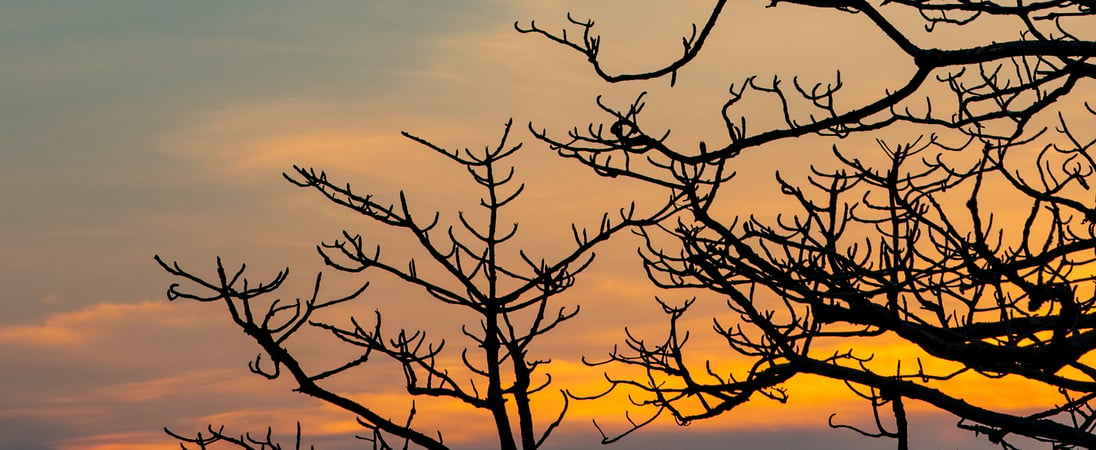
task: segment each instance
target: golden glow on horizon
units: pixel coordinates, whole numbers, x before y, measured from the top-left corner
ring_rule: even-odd
[[[694,424],[709,429],[772,429],[782,427],[824,427],[825,417],[834,412],[843,423],[853,423],[870,418],[870,405],[853,395],[842,383],[817,377],[801,376],[787,384],[790,399],[786,405],[759,396],[723,417]],[[292,395],[284,383],[264,383],[242,369],[207,372],[185,372],[169,377],[105,387],[89,394],[91,398],[112,398],[111,403],[142,402],[186,392],[202,391],[204,395],[243,390],[259,395]],[[55,315],[35,327],[35,333],[19,334],[38,338],[8,341],[16,345],[38,345],[55,342],[49,336],[71,336],[81,332],[84,339],[94,340],[96,333],[105,333],[122,323],[175,313],[170,322],[182,327],[198,322],[202,316],[190,317],[164,301],[135,304],[99,304],[80,311]],[[965,374],[949,381],[928,383],[930,387],[961,395],[968,403],[989,408],[1000,408],[1020,415],[1035,408],[1051,406],[1060,400],[1055,390],[1015,376],[991,381],[976,375]],[[360,433],[364,431],[349,415],[333,407],[319,404],[308,409],[256,410],[235,410],[199,418],[196,423],[231,424],[233,430],[263,430],[268,424],[284,422],[286,417],[300,418],[307,434],[318,436]],[[431,430],[440,428],[447,441],[465,443],[478,441],[492,434],[491,417],[457,401],[422,398],[416,402],[418,413],[416,422]],[[539,420],[543,424],[554,418],[563,402],[552,388],[567,388],[581,396],[604,391],[608,386],[601,375],[605,371],[618,378],[630,374],[620,366],[588,367],[559,358],[544,368],[553,375],[553,386],[535,396]],[[881,375],[891,374],[901,359],[904,373],[916,368],[916,357],[921,356],[927,371],[947,369],[956,365],[928,358],[916,347],[898,340],[877,339],[833,344],[816,350],[823,353],[847,350],[851,345],[858,356],[875,355],[869,365]],[[626,429],[625,410],[639,418],[654,411],[628,406],[624,391],[599,401],[571,401],[566,422],[580,424],[596,420],[608,430]],[[400,388],[387,392],[348,394],[396,417],[404,417],[410,406],[410,399]],[[715,341],[707,343],[697,338],[692,350],[712,356],[716,360],[715,371],[740,373],[750,362],[725,359],[729,353]],[[112,443],[70,443],[64,448],[86,450],[141,449],[140,443],[122,444],[145,434],[111,435],[95,439],[118,439]],[[932,407],[912,401],[906,407],[912,412],[937,413]],[[587,331],[600,338],[621,334],[594,328]],[[0,336],[14,336],[16,327],[0,328]],[[668,419],[652,424],[652,428],[674,427]],[[53,414],[69,406],[57,405],[39,414]],[[651,324],[647,329],[656,334],[662,324]],[[698,320],[693,325],[701,328],[708,319]],[[580,333],[575,339],[589,339],[587,333]],[[70,406],[79,409],[79,398]],[[188,310],[203,315],[200,308]],[[449,426],[459,420],[462,427]],[[469,421],[469,414],[480,418]]]

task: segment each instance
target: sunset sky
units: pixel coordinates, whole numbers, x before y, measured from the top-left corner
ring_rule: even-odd
[[[316,272],[325,271],[313,247],[347,229],[364,235],[397,261],[411,243],[284,181],[281,174],[294,164],[325,169],[334,178],[393,202],[402,188],[418,211],[440,211],[443,222],[456,221],[456,211],[475,208],[479,194],[463,169],[399,135],[404,130],[448,148],[494,146],[507,119],[514,118],[514,139],[526,146],[512,161],[527,191],[506,220],[522,223],[516,247],[550,258],[570,243],[570,223],[595,227],[600,214],[636,203],[653,206],[665,193],[630,181],[602,180],[533,139],[528,123],[562,136],[570,127],[605,120],[594,98],[622,107],[648,90],[646,123],[686,142],[724,138],[718,113],[730,84],[748,76],[799,75],[808,81],[831,82],[838,68],[849,88],[848,107],[901,82],[912,66],[860,17],[787,5],[766,9],[767,0],[734,1],[707,51],[669,87],[667,80],[609,86],[597,79],[579,54],[513,29],[515,20],[557,30],[566,23],[566,13],[597,20],[606,62],[614,71],[640,71],[674,59],[692,22],[703,21],[713,1],[567,0],[176,1],[114,0],[83,2],[0,0],[0,272],[0,449],[129,450],[178,447],[161,428],[190,434],[217,423],[234,432],[289,431],[299,419],[307,442],[324,449],[362,448],[354,418],[293,392],[288,381],[265,381],[246,370],[257,349],[229,320],[222,305],[167,302],[163,291],[175,281],[152,261],[156,254],[199,273],[212,274],[217,255],[231,266],[246,262],[256,281],[291,266],[287,297],[306,295]],[[680,428],[667,418],[609,448],[875,449],[894,445],[826,427],[827,416],[868,425],[870,408],[838,384],[807,379],[790,384],[791,401],[785,406],[761,398],[717,419]],[[581,315],[540,347],[559,385],[583,392],[602,390],[601,370],[581,367],[580,357],[600,358],[624,339],[624,326],[657,339],[665,326],[654,294],[680,300],[684,293],[659,293],[645,283],[632,236],[611,241],[561,304],[583,306]],[[460,317],[426,302],[422,295],[378,274],[337,275],[328,270],[326,292],[336,295],[369,280],[372,285],[347,313],[368,319],[379,308],[390,325],[430,329],[459,343]],[[813,148],[808,140],[743,156],[737,182],[744,195],[732,205],[746,212],[774,212],[774,170],[802,173],[810,159],[828,157],[828,146]],[[599,437],[590,420],[622,431],[625,411],[645,415],[620,399],[576,405],[549,448],[592,448]],[[489,418],[439,403],[423,414],[461,448],[490,448]],[[911,414],[916,448],[993,448],[954,428],[954,419],[914,405]],[[380,364],[344,383],[346,391],[390,406],[391,416],[404,416],[409,403],[391,381],[401,378],[398,368]],[[1010,394],[975,380],[957,380],[969,399],[1020,411],[1048,392],[1011,387]],[[688,322],[704,334],[723,301],[710,297]],[[727,349],[698,337],[697,349],[730,366],[738,363]],[[300,345],[319,356],[338,354],[334,340],[318,335]],[[879,347],[879,354],[902,355],[907,350]],[[544,404],[554,408],[558,399],[546,393]]]

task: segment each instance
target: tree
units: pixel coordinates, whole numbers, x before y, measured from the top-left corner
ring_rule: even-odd
[[[817,8],[820,21],[828,14],[856,14],[908,57],[912,68],[906,79],[874,98],[839,108],[845,87],[839,75],[829,84],[751,77],[731,86],[719,115],[725,125],[724,143],[683,146],[656,127],[639,125],[644,96],[621,109],[597,102],[609,117],[604,124],[572,129],[564,138],[530,126],[531,132],[558,152],[606,177],[629,178],[665,188],[672,204],[648,216],[625,212],[613,222],[604,221],[592,238],[576,231],[577,250],[552,265],[525,258],[525,273],[502,267],[495,252],[512,234],[498,229],[497,214],[519,191],[498,191],[511,177],[495,174],[494,163],[509,153],[505,144],[483,154],[449,152],[408,135],[468,168],[488,193],[483,203],[490,217],[485,227],[460,219],[469,236],[430,234],[436,222],[413,219],[405,199],[390,207],[328,181],[325,173],[296,167],[290,180],[381,223],[410,232],[451,280],[447,284],[385,262],[352,233],[319,248],[326,264],[343,271],[379,270],[422,288],[441,302],[470,309],[482,318],[482,327],[467,336],[481,353],[463,364],[486,388],[462,384],[437,364],[442,347],[413,332],[382,333],[381,326],[335,325],[312,320],[313,313],[358,296],[260,304],[258,299],[277,290],[287,273],[256,287],[218,263],[216,277],[204,278],[160,260],[161,266],[204,290],[196,294],[173,285],[169,297],[226,303],[234,322],[259,343],[271,363],[253,362],[253,371],[273,378],[285,367],[302,391],[358,415],[375,447],[387,448],[386,435],[427,448],[442,448],[443,442],[412,427],[413,407],[405,423],[388,420],[369,407],[325,389],[319,383],[363,365],[370,355],[382,355],[401,363],[410,395],[449,396],[492,413],[503,449],[541,445],[567,409],[538,429],[527,399],[541,388],[532,377],[544,364],[526,353],[529,343],[578,311],[550,309],[548,299],[570,286],[596,243],[632,226],[645,238],[643,263],[652,282],[660,287],[700,289],[726,301],[728,314],[713,318],[713,332],[727,344],[727,359],[747,357],[753,363],[745,372],[719,372],[715,363],[691,355],[681,320],[697,302],[659,302],[668,316],[668,333],[656,343],[633,335],[601,365],[640,367],[645,378],[609,377],[609,389],[631,389],[638,405],[652,408],[652,419],[665,412],[683,424],[720,415],[758,396],[784,401],[794,394],[783,383],[806,374],[842,381],[867,401],[877,420],[866,428],[829,419],[831,426],[896,440],[898,448],[910,448],[908,404],[916,402],[956,416],[961,427],[1010,449],[1036,439],[1058,448],[1096,448],[1096,370],[1089,355],[1096,346],[1096,296],[1090,264],[1096,260],[1096,209],[1089,191],[1096,165],[1091,150],[1096,141],[1075,117],[1096,110],[1078,99],[1078,88],[1096,76],[1091,0],[1012,2],[954,0],[784,0],[770,6]],[[770,219],[724,208],[742,154],[810,135],[833,140],[823,152],[807,149],[815,164],[805,179],[776,175],[779,188],[792,205],[785,214]],[[682,57],[651,70],[617,74],[601,62],[601,42],[591,21],[569,18],[570,34],[517,23],[518,31],[540,36],[582,54],[599,78],[611,83],[668,78],[671,85],[700,57],[725,14],[726,0],[715,0],[710,15],[684,39]],[[1059,392],[1038,411],[1015,411],[969,403],[948,382],[969,378],[1023,380]],[[309,373],[283,346],[287,339],[305,326],[317,327],[362,350],[362,356],[330,370]],[[879,340],[904,343],[920,353],[897,367],[882,367],[857,347]],[[779,127],[746,130],[752,111],[740,109],[745,98],[769,98],[785,114]],[[178,438],[204,446],[219,439],[242,447],[273,444],[269,438],[233,438],[211,427],[212,437]],[[956,32],[956,48],[934,48],[912,29]],[[993,41],[979,33],[984,22],[1015,24],[1013,38]],[[876,136],[881,153],[863,157],[857,138]],[[891,129],[923,129],[923,135],[895,145]],[[608,443],[650,422],[642,419],[620,434],[603,436]],[[524,313],[524,327],[509,328]]]
[[[463,166],[485,193],[479,202],[486,217],[457,213],[459,225],[440,230],[439,212],[425,219],[414,213],[402,191],[396,204],[388,204],[329,179],[325,172],[297,166],[284,177],[296,186],[313,189],[328,200],[383,225],[404,231],[427,253],[427,265],[412,259],[405,266],[381,257],[380,247],[371,248],[362,236],[345,231],[340,239],[316,247],[326,266],[341,272],[379,271],[421,290],[438,302],[438,308],[457,307],[478,316],[478,324],[460,327],[469,343],[455,352],[462,364],[452,368],[444,363],[454,355],[445,340],[431,341],[425,331],[402,328],[394,332],[383,327],[379,310],[370,323],[353,317],[341,325],[320,320],[317,313],[361,296],[369,283],[346,295],[328,299],[320,296],[321,278],[318,274],[310,297],[289,302],[273,299],[289,275],[288,267],[267,281],[256,284],[247,278],[244,265],[230,272],[218,257],[215,276],[202,276],[157,257],[156,261],[169,273],[184,280],[191,288],[175,283],[166,291],[169,299],[224,303],[234,324],[255,341],[263,351],[248,365],[251,371],[271,380],[287,373],[296,385],[295,390],[353,414],[368,433],[361,437],[377,449],[391,449],[395,441],[427,449],[446,449],[442,431],[423,430],[413,423],[416,413],[414,400],[404,420],[391,420],[393,412],[341,394],[328,383],[364,367],[374,358],[384,358],[399,364],[407,392],[412,398],[435,397],[454,399],[491,414],[501,449],[538,449],[565,418],[569,398],[562,389],[563,407],[548,416],[531,408],[532,398],[552,384],[551,375],[543,369],[551,362],[529,353],[533,341],[577,315],[580,308],[554,305],[555,297],[574,285],[576,276],[591,263],[595,246],[621,231],[655,223],[672,211],[673,201],[647,217],[636,213],[633,207],[612,218],[606,213],[595,231],[573,227],[574,248],[556,261],[538,260],[520,250],[509,256],[507,244],[517,233],[518,225],[503,222],[504,208],[520,196],[525,185],[513,186],[514,169],[501,164],[522,146],[507,144],[512,121],[508,121],[498,146],[480,151],[450,151],[408,133],[403,135]],[[287,343],[305,328],[321,329],[358,351],[358,357],[336,366],[318,369],[306,363]],[[172,437],[203,449],[218,442],[241,448],[281,448],[270,435],[234,435],[212,425],[192,438],[165,429]],[[295,448],[301,448],[301,432],[299,423]]]
[[[868,402],[876,420],[868,428],[830,420],[830,426],[855,430],[867,436],[894,438],[899,449],[910,448],[908,403],[917,402],[956,416],[958,425],[1008,449],[1036,440],[1060,448],[1096,448],[1096,372],[1091,355],[1096,346],[1096,301],[1092,264],[1096,259],[1096,207],[1090,189],[1096,169],[1090,128],[1075,125],[1079,114],[1096,114],[1095,108],[1077,101],[1078,87],[1096,77],[1096,41],[1092,40],[1094,4],[1087,1],[1057,0],[1022,2],[927,0],[785,0],[769,6],[817,8],[820,21],[828,14],[858,14],[909,57],[913,68],[905,82],[851,108],[837,108],[843,83],[816,84],[752,77],[732,86],[721,112],[727,139],[717,146],[671,143],[668,131],[639,124],[644,97],[621,109],[597,102],[609,117],[605,124],[572,129],[565,137],[531,127],[532,132],[564,157],[571,158],[607,177],[626,177],[661,186],[678,198],[682,213],[669,220],[643,227],[643,262],[652,283],[665,288],[700,288],[726,301],[728,314],[713,318],[713,331],[728,345],[726,358],[745,357],[753,361],[747,371],[719,372],[709,356],[690,355],[680,320],[696,302],[660,302],[669,319],[668,333],[656,342],[629,334],[624,350],[612,351],[604,362],[610,375],[619,365],[643,368],[644,378],[609,377],[609,390],[630,389],[637,405],[651,408],[651,419],[665,412],[682,424],[717,416],[760,396],[784,402],[791,394],[783,383],[805,373],[840,381]],[[805,135],[831,138],[830,152],[805,149],[815,163],[804,181],[777,175],[778,186],[792,206],[774,220],[724,208],[739,155]],[[706,21],[683,40],[683,56],[654,70],[615,74],[601,62],[601,41],[592,22],[568,17],[571,34],[552,32],[533,23],[515,25],[521,32],[539,35],[581,54],[601,79],[612,83],[668,77],[672,86],[702,51],[725,14],[726,0],[717,0]],[[1061,396],[1036,411],[1012,411],[968,403],[948,382],[967,378],[1018,379],[1057,390]],[[738,111],[739,101],[750,96],[768,97],[784,112],[784,123],[774,128],[747,131],[748,111]],[[857,347],[875,341],[903,342],[921,355],[884,368]],[[937,49],[918,42],[912,30],[923,24],[926,34],[945,29],[975,44]],[[986,42],[976,25],[1010,18],[1016,29],[1012,40]],[[921,126],[923,136],[895,145],[884,131]],[[857,136],[876,136],[881,155],[862,158]],[[615,435],[602,435],[608,443],[645,425],[649,419]]]

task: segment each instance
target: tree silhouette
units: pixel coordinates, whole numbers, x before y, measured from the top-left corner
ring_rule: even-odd
[[[553,382],[545,368],[550,362],[528,352],[533,341],[577,315],[580,308],[553,305],[554,298],[575,284],[575,278],[594,260],[593,248],[621,231],[654,224],[673,211],[674,200],[648,216],[635,213],[634,206],[613,218],[606,213],[595,230],[573,228],[574,248],[556,261],[537,260],[519,249],[516,253],[506,246],[516,233],[519,225],[503,222],[503,210],[522,193],[524,185],[513,186],[514,169],[501,163],[522,146],[507,144],[512,122],[507,122],[498,146],[480,151],[450,151],[408,133],[403,135],[465,167],[472,178],[485,192],[479,203],[486,213],[485,221],[458,212],[459,226],[440,229],[438,212],[425,219],[414,213],[402,191],[396,204],[388,204],[329,179],[325,172],[296,166],[284,177],[296,186],[313,189],[328,200],[383,225],[404,231],[427,253],[427,265],[413,259],[398,264],[381,257],[380,247],[370,247],[362,236],[345,231],[340,239],[316,247],[326,266],[344,272],[380,271],[422,291],[438,302],[438,308],[457,307],[475,314],[479,323],[461,325],[466,344],[453,352],[444,340],[431,341],[423,330],[383,328],[379,310],[369,322],[350,317],[347,323],[329,323],[315,318],[317,312],[362,296],[369,283],[347,295],[329,299],[320,297],[321,278],[318,274],[310,297],[287,302],[272,298],[288,277],[288,268],[261,284],[247,280],[244,265],[230,272],[218,258],[214,276],[202,276],[156,256],[156,261],[169,273],[184,280],[189,287],[174,284],[168,289],[167,298],[224,303],[233,322],[263,349],[249,366],[251,371],[271,380],[287,373],[296,385],[295,390],[353,414],[367,432],[360,437],[377,449],[414,446],[432,449],[447,449],[442,430],[423,430],[413,422],[417,411],[414,402],[402,421],[390,419],[392,413],[328,387],[329,382],[362,368],[377,357],[399,364],[408,396],[450,398],[491,414],[501,449],[538,449],[564,419],[569,399],[562,389],[563,407],[548,417],[532,408],[532,398]],[[357,351],[359,356],[335,367],[313,368],[297,357],[286,345],[302,328],[321,329]],[[271,439],[270,430],[262,437],[230,435],[210,424],[207,432],[188,437],[166,429],[172,437],[203,449],[218,442],[241,448],[282,448]],[[445,365],[455,353],[461,362],[455,368]],[[301,432],[298,423],[296,448],[301,448]]]
[[[669,320],[667,335],[655,340],[629,334],[625,346],[594,365],[640,367],[645,378],[609,376],[609,390],[628,389],[637,405],[651,408],[651,419],[666,412],[682,424],[723,414],[759,396],[783,402],[791,395],[784,383],[803,373],[839,381],[868,402],[876,420],[868,426],[849,425],[830,417],[830,426],[896,440],[898,449],[910,448],[908,402],[924,404],[957,417],[958,425],[1008,449],[1036,440],[1061,448],[1096,448],[1096,368],[1088,356],[1096,346],[1096,296],[1092,264],[1096,259],[1096,207],[1090,189],[1096,169],[1093,133],[1074,123],[1096,110],[1075,100],[1077,87],[1096,77],[1096,41],[1091,40],[1093,2],[1062,0],[1019,2],[951,0],[786,0],[769,6],[818,8],[819,21],[828,14],[855,14],[868,22],[907,56],[914,67],[906,79],[878,96],[848,108],[835,107],[844,87],[840,75],[828,85],[752,77],[732,86],[720,113],[727,135],[725,143],[681,146],[668,140],[668,132],[639,126],[644,97],[621,109],[597,102],[610,117],[604,124],[572,129],[565,137],[531,127],[532,132],[556,150],[607,177],[627,177],[664,187],[679,199],[683,212],[674,219],[644,227],[643,263],[652,282],[664,288],[701,288],[727,301],[727,314],[713,318],[713,331],[727,346],[726,359],[748,358],[748,370],[720,372],[718,357],[690,354],[681,320],[696,301],[660,302]],[[815,159],[805,180],[777,174],[777,184],[791,206],[773,220],[721,206],[732,193],[736,156],[804,135],[832,138],[832,152],[804,149]],[[560,34],[531,23],[515,25],[520,32],[539,35],[580,53],[607,83],[668,77],[671,84],[700,54],[725,13],[726,1],[719,0],[704,23],[683,40],[683,56],[663,66],[635,73],[614,73],[601,62],[601,41],[591,21],[572,18]],[[949,380],[1017,378],[1061,393],[1037,410],[1017,411],[969,403]],[[783,112],[784,123],[769,129],[746,129],[751,112],[739,110],[740,100],[751,96],[771,99]],[[904,342],[920,355],[884,368],[858,345]],[[929,33],[943,28],[960,36],[955,42],[983,42],[952,48],[932,48],[905,31],[923,26]],[[1004,17],[1016,24],[1014,40],[985,42],[975,25]],[[901,144],[887,143],[887,131],[899,126],[924,128],[924,135]],[[852,138],[871,132],[882,151],[869,158]],[[602,436],[610,443],[650,422],[640,419],[630,429]],[[895,18],[916,15],[920,23]]]

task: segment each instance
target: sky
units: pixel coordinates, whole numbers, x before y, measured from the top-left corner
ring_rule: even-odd
[[[218,255],[230,266],[245,262],[257,278],[291,266],[289,287],[304,295],[315,273],[324,270],[313,246],[348,229],[363,233],[398,259],[412,244],[284,181],[281,174],[295,164],[318,169],[392,201],[403,189],[419,211],[440,211],[447,222],[462,208],[474,208],[477,194],[463,169],[399,135],[404,130],[451,149],[495,145],[506,121],[514,118],[514,139],[526,143],[513,162],[528,191],[511,213],[522,225],[516,248],[550,256],[569,240],[570,224],[595,225],[601,214],[629,204],[652,205],[664,195],[647,185],[602,179],[552,153],[527,132],[527,124],[562,134],[569,128],[603,120],[594,98],[622,107],[647,90],[648,122],[674,131],[674,139],[690,142],[721,135],[718,112],[729,84],[753,74],[831,81],[837,68],[852,89],[848,103],[899,83],[912,66],[857,17],[789,6],[766,9],[764,0],[734,3],[707,51],[669,87],[666,80],[610,86],[598,80],[580,56],[536,37],[514,32],[515,20],[558,30],[568,13],[597,20],[607,65],[618,70],[646,69],[676,57],[691,22],[703,20],[712,1],[606,1],[394,0],[297,2],[284,0],[153,2],[134,0],[83,2],[0,0],[0,260],[0,448],[86,450],[174,448],[163,427],[185,433],[222,423],[235,432],[262,431],[269,424],[282,434],[300,420],[306,441],[328,449],[356,448],[354,419],[293,392],[285,380],[269,382],[248,373],[246,364],[257,350],[216,305],[167,302],[164,293],[173,280],[152,261],[156,254],[208,275]],[[869,418],[870,410],[841,387],[810,379],[790,386],[793,398],[787,406],[758,400],[720,418],[682,428],[665,419],[614,445],[618,448],[887,448],[891,445],[825,426],[831,412],[854,423]],[[578,358],[602,356],[624,339],[623,327],[657,336],[663,320],[635,253],[638,240],[611,241],[563,301],[582,306],[582,314],[542,348],[560,382],[597,391],[601,369],[583,368]],[[331,293],[373,283],[349,311],[361,317],[383,309],[387,323],[437,329],[441,336],[460,336],[458,319],[384,276],[328,274]],[[626,406],[619,401],[576,406],[550,448],[594,448],[599,437],[590,420],[621,429]],[[802,171],[806,153],[825,154],[798,143],[743,157],[740,181],[750,193],[772,191],[774,170]],[[920,448],[980,448],[988,445],[953,429],[954,419],[914,406],[911,412]],[[407,401],[391,381],[400,374],[381,363],[344,389],[400,411]],[[424,419],[458,429],[447,435],[465,449],[490,446],[483,424],[449,405],[438,405]],[[1021,409],[1025,404],[971,380],[970,397]],[[750,211],[773,211],[764,194],[750,194],[732,205]],[[321,357],[336,355],[331,339],[312,337],[300,344]],[[688,322],[705,331],[720,303],[717,299]],[[1045,395],[1037,391],[1017,391],[1017,398]],[[735,361],[713,344],[711,354]]]

